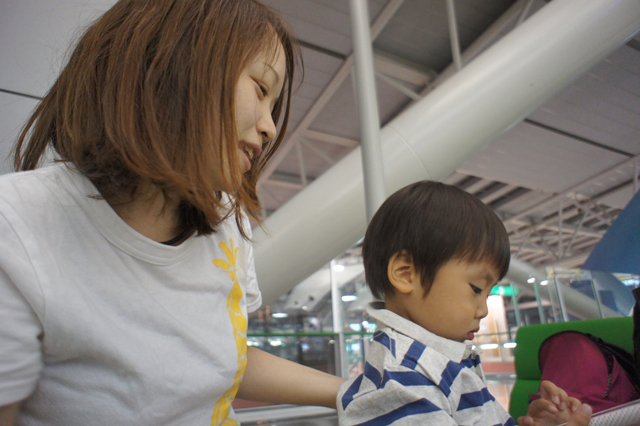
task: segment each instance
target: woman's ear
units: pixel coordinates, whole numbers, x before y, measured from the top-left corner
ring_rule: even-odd
[[[399,293],[408,294],[421,287],[420,275],[417,272],[411,256],[407,251],[401,251],[394,254],[389,261],[387,271],[389,280],[394,287]]]

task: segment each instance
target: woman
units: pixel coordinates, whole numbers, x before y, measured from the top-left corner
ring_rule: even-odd
[[[102,424],[171,425],[238,424],[231,403],[236,395],[257,401],[334,406],[338,389],[344,380],[278,358],[246,345],[247,314],[262,304],[254,269],[247,216],[260,221],[256,185],[261,170],[281,142],[287,126],[293,77],[298,54],[291,36],[277,15],[254,0],[121,0],[86,30],[54,86],[38,106],[19,137],[14,154],[17,173],[0,178],[0,425],[91,425]],[[542,398],[534,424],[554,410]],[[58,160],[57,165],[37,169],[50,149]],[[573,425],[587,425],[588,415],[575,415]],[[282,116],[280,134],[276,126]]]
[[[0,350],[0,421],[30,425],[145,424],[163,425],[238,424],[230,402],[237,396],[260,401],[334,406],[341,379],[269,355],[246,345],[247,314],[262,304],[253,265],[248,216],[260,222],[256,183],[261,170],[281,142],[287,126],[295,65],[299,57],[292,37],[274,12],[253,0],[121,0],[85,31],[60,76],[27,123],[15,147],[15,168],[23,172],[0,177]],[[37,168],[50,148],[59,162],[51,167]]]

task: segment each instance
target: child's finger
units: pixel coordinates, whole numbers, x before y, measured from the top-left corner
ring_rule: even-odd
[[[520,426],[533,426],[534,424],[534,420],[529,416],[522,416],[524,417],[519,417],[517,420],[517,425]]]
[[[543,399],[534,400],[530,405],[529,413],[537,415],[546,411],[555,414],[559,411],[557,406],[553,402]]]
[[[567,424],[567,426],[577,426],[588,425],[591,418],[592,412],[592,408],[586,404],[582,404],[579,410],[573,415],[571,419]]]
[[[582,404],[582,402],[578,399],[573,397],[569,397],[568,399],[568,403],[571,411],[574,412],[575,412],[579,409]]]
[[[566,392],[562,389],[558,387],[553,383],[545,380],[541,382],[540,386],[541,392],[541,396],[545,399],[549,400],[555,403],[559,408],[563,409],[567,409],[568,398],[569,398]]]

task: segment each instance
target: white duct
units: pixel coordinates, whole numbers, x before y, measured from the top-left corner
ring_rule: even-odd
[[[554,0],[474,60],[427,96],[389,123],[381,132],[386,188],[391,193],[408,184],[423,179],[442,179],[584,72],[601,60],[640,29],[640,5],[638,0]],[[265,305],[269,304],[305,278],[351,246],[364,235],[366,221],[360,149],[356,149],[273,214],[265,223],[266,233],[258,228],[254,233],[256,267]]]

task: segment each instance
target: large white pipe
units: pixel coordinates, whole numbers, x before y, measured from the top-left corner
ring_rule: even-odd
[[[443,179],[480,150],[614,50],[640,29],[640,6],[638,0],[554,0],[494,45],[431,93],[392,121],[382,130],[381,135],[387,189],[390,193],[410,183],[425,179]],[[265,304],[270,303],[302,280],[351,246],[364,235],[366,223],[360,150],[356,149],[273,214],[265,223],[266,233],[259,229],[254,232],[256,268]]]

